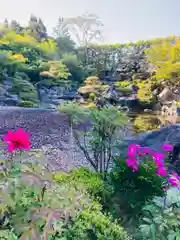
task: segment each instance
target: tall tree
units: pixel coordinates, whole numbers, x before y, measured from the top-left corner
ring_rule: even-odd
[[[37,18],[36,16],[31,15],[27,29],[27,32],[37,40],[40,41],[47,38],[47,30],[42,20]]]
[[[70,37],[70,35],[68,25],[64,18],[63,17],[59,17],[58,20],[57,24],[56,25],[53,29],[54,34],[56,38],[61,37]]]
[[[16,20],[12,20],[9,26],[10,28],[18,34],[22,32],[23,31],[23,27],[21,26],[20,25]]]
[[[5,18],[4,22],[3,26],[4,24],[4,27],[8,28],[9,26],[9,24],[7,18]]]
[[[59,17],[57,24],[55,28],[53,28],[54,35],[56,39],[58,54],[61,58],[62,57],[64,53],[69,53],[74,51],[75,47],[75,42],[71,39],[68,26],[64,18],[63,17]]]
[[[66,20],[67,25],[68,23],[69,32],[75,39],[78,45],[81,46],[85,47],[86,46],[94,41],[98,41],[102,40],[102,29],[103,25],[98,16],[94,14],[93,14],[86,13],[81,16],[74,17],[68,18]]]
[[[169,83],[176,83],[176,80],[179,80],[180,74],[180,39],[178,36],[177,38],[171,39],[166,38],[158,42],[156,42],[148,49],[146,51],[147,56],[149,61],[152,65],[153,66],[156,73],[155,78],[160,81],[168,80]]]
[[[93,14],[86,13],[81,16],[74,17],[68,18],[66,20],[67,25],[68,23],[69,32],[74,39],[78,46],[84,48],[84,63],[87,67],[88,63],[88,45],[94,42],[96,42],[102,40],[103,36],[102,32],[103,26],[103,25],[98,16],[94,14]]]

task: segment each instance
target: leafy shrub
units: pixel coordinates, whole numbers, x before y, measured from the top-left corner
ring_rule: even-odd
[[[82,122],[83,115],[84,117],[84,121],[91,121],[91,126],[84,127],[83,131],[81,130],[74,129],[73,132],[76,142],[79,148],[83,151],[84,155],[95,171],[101,174],[101,176],[105,179],[107,173],[112,163],[112,152],[116,147],[117,139],[119,139],[119,133],[123,128],[126,124],[128,120],[127,116],[121,112],[115,107],[104,107],[100,110],[96,108],[92,108],[85,112],[82,108],[75,108],[77,109],[76,113],[74,104],[71,108],[71,104],[67,105],[68,106],[61,107],[62,111],[63,111],[71,115],[72,121],[70,125],[80,123]]]
[[[176,103],[177,107],[180,107],[180,101],[179,99]]]
[[[118,87],[118,90],[125,96],[130,96],[132,94],[133,90],[131,88],[123,87]]]
[[[135,219],[138,218],[142,208],[146,202],[152,200],[154,196],[163,196],[164,192],[162,187],[164,182],[163,178],[157,175],[155,171],[155,164],[151,161],[144,162],[139,165],[138,171],[132,171],[132,169],[128,167],[126,163],[118,158],[115,160],[116,166],[112,170],[110,174],[111,183],[114,188],[114,193],[111,200],[109,204],[111,212],[113,212],[117,216],[123,216],[125,222],[131,221],[135,216]]]
[[[116,82],[115,85],[116,86],[121,88],[125,88],[131,85],[131,82],[129,81],[118,81],[120,82]]]
[[[133,124],[134,129],[138,132],[143,132],[151,130],[158,129],[161,127],[161,122],[156,116],[148,115],[140,115],[136,117]]]
[[[16,239],[35,236],[40,240],[43,235],[53,239],[56,239],[67,237],[64,239],[84,239],[85,236],[87,240],[92,238],[88,235],[93,225],[96,226],[93,230],[98,239],[114,239],[114,235],[118,239],[129,239],[122,227],[115,222],[113,223],[111,218],[102,214],[100,205],[89,197],[85,189],[81,184],[83,176],[83,172],[88,174],[85,179],[92,191],[97,187],[103,185],[101,181],[97,177],[86,170],[77,171],[73,173],[72,179],[79,179],[79,184],[73,184],[73,181],[69,181],[65,173],[61,179],[65,179],[68,181],[62,181],[58,184],[57,181],[53,181],[52,174],[41,168],[40,165],[32,165],[33,156],[36,163],[37,161],[36,157],[38,155],[38,151],[36,156],[29,154],[28,155],[30,157],[29,161],[22,163],[22,159],[27,159],[27,155],[28,154],[16,156],[17,163],[13,163],[4,176],[1,176],[1,183],[0,194],[1,198],[0,205],[0,218],[1,222],[0,231],[0,237],[4,234],[7,239]],[[90,180],[88,183],[88,176],[94,179],[94,184],[91,185]],[[7,228],[7,231],[4,232],[3,228]]]
[[[35,108],[38,107],[36,106],[38,105],[33,102],[29,101],[21,101],[19,104],[20,107]]]
[[[89,77],[84,81],[85,85],[101,85],[102,84],[98,77],[94,76],[91,76]]]
[[[92,231],[97,239],[114,239],[114,235],[118,239],[129,239],[126,233],[120,225],[116,222],[112,222],[111,218],[102,214],[100,204],[93,200],[93,197],[88,194],[85,188],[81,183],[84,175],[86,174],[85,180],[92,192],[97,188],[103,184],[98,175],[92,173],[86,169],[72,172],[72,181],[68,181],[67,174],[62,174],[58,183],[55,175],[53,176],[51,167],[47,163],[42,152],[38,150],[28,151],[23,153],[22,148],[27,150],[30,149],[30,142],[28,138],[28,134],[19,128],[16,132],[9,131],[7,136],[4,136],[4,140],[8,142],[8,151],[12,153],[13,158],[1,160],[0,191],[0,237],[7,240],[26,239],[70,239],[92,239],[89,233],[93,224],[96,226]],[[92,184],[88,181],[88,177],[94,179]],[[77,180],[75,185],[73,179]],[[20,153],[17,151],[20,147]]]
[[[92,91],[89,95],[90,100],[94,101],[95,97],[95,93],[93,92]]]
[[[120,240],[130,240],[130,238],[121,226],[109,216],[107,215],[103,215],[101,211],[100,205],[96,205],[91,209],[87,209],[78,214],[75,220],[74,225],[71,225],[68,232],[68,239],[77,239],[82,240],[86,239],[111,240],[117,239]]]
[[[106,184],[102,179],[98,173],[90,171],[88,168],[79,168],[81,169],[71,171],[68,175],[68,173],[56,173],[54,174],[54,178],[57,182],[62,183],[67,181],[68,182],[73,182],[77,187],[77,185],[81,185],[84,186],[89,194],[95,197],[97,197],[101,199],[108,196],[111,192],[110,186]]]
[[[149,240],[154,239],[164,240],[165,239],[172,240],[176,240],[180,239],[180,225],[179,220],[180,198],[180,192],[174,189],[170,189],[167,191],[167,195],[164,199],[162,198],[155,198],[151,204],[148,204],[144,207],[142,212],[141,223],[138,230],[137,238],[138,240],[141,236],[141,239],[145,239]]]

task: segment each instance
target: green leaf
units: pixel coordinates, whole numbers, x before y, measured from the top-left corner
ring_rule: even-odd
[[[170,240],[176,240],[177,238],[176,237],[176,233],[174,232],[170,234],[167,236],[167,239]]]

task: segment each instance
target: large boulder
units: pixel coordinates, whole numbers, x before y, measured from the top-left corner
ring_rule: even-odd
[[[124,139],[124,144],[126,145],[136,143],[141,145],[142,146],[146,146],[158,151],[162,150],[161,147],[164,143],[175,145],[179,143],[180,141],[180,124],[176,123],[178,124],[169,125],[162,128],[158,130],[148,131],[145,133],[140,134],[136,136],[130,137]]]
[[[162,102],[171,101],[175,100],[174,99],[174,95],[172,91],[167,87],[166,87],[159,93],[158,98],[158,100]]]

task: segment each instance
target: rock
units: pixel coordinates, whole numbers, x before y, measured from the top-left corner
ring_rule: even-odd
[[[159,101],[163,102],[168,101],[173,101],[174,99],[174,95],[172,91],[167,87],[165,87],[160,93],[158,96]]]
[[[3,106],[16,106],[20,103],[18,95],[14,94],[11,94],[9,91],[12,87],[11,79],[9,79],[4,80],[4,81],[0,87],[0,105]]]
[[[52,108],[55,108],[63,103],[64,100],[74,100],[76,97],[76,88],[70,89],[66,87],[54,86],[49,87],[43,86],[38,89],[40,102],[41,102],[41,107],[45,107],[46,108],[49,106],[55,106]]]
[[[144,109],[144,112],[152,112],[152,109]]]
[[[166,143],[174,145],[178,143],[180,138],[180,124],[173,124],[175,125],[170,125],[162,128],[159,130],[150,131],[142,134],[140,134],[137,136],[131,137],[127,139],[125,139],[126,144],[135,143],[139,144],[142,146],[146,146],[150,147],[155,150],[160,151],[161,149],[162,144]]]
[[[157,102],[153,107],[153,111],[157,111],[160,112],[162,107],[160,102]]]
[[[176,101],[172,100],[174,101],[164,102],[161,108],[161,115],[167,116],[170,115],[177,115],[177,108]]]
[[[156,89],[153,90],[152,93],[153,96],[157,96],[159,91],[157,87]]]

